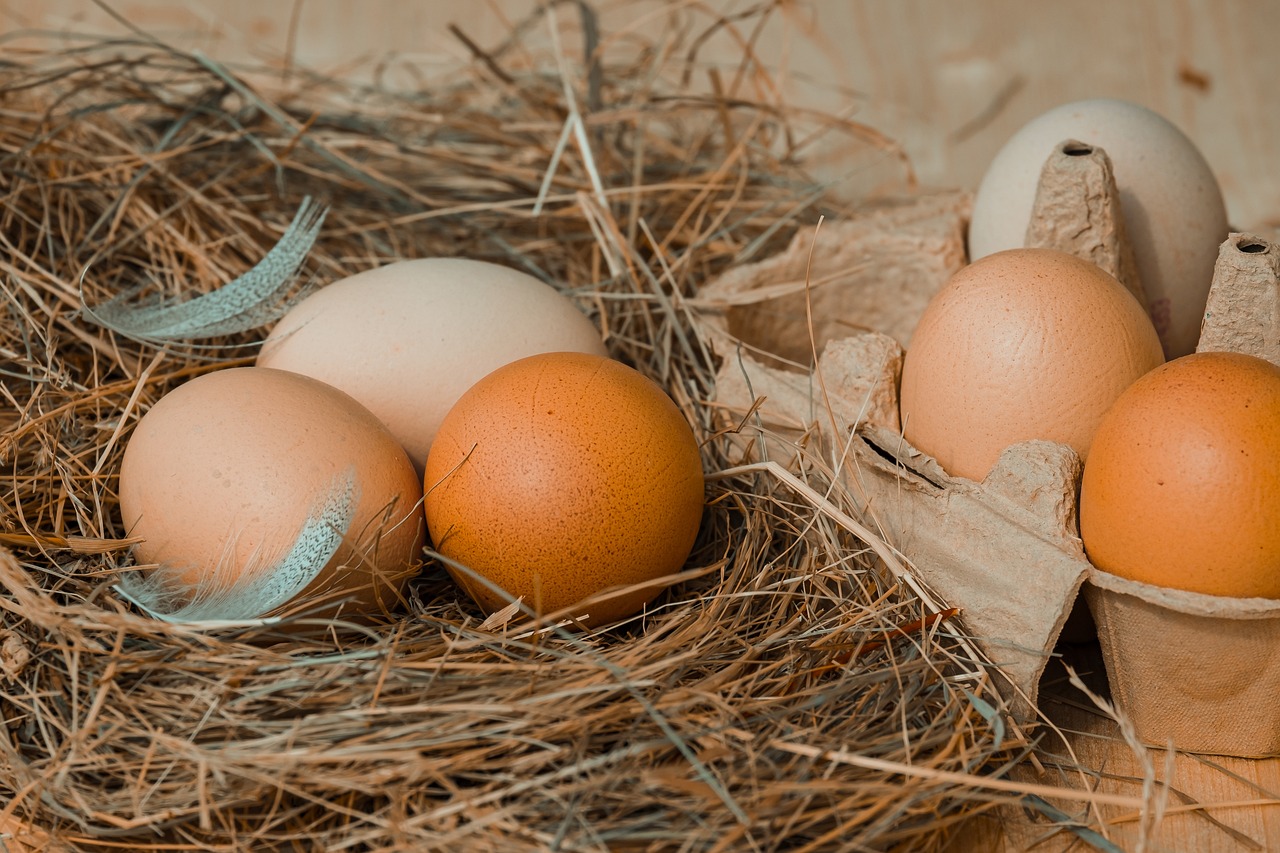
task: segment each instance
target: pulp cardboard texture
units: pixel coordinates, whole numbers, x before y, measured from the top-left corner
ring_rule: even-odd
[[[905,348],[922,310],[939,287],[966,262],[964,230],[972,199],[967,193],[947,192],[883,205],[844,221],[829,221],[800,228],[786,251],[761,262],[737,267],[704,287],[698,300],[718,334],[711,340],[722,355],[741,346],[759,362],[774,367],[807,368],[813,364],[812,350],[821,351],[827,341],[871,330],[885,333]],[[813,336],[812,348],[807,300],[811,305]]]
[[[745,417],[758,397],[769,401],[753,414],[756,427],[765,427],[775,440],[757,447],[762,457],[789,464],[814,424],[832,424],[822,399],[828,397],[841,434],[860,421],[898,429],[897,387],[903,349],[928,299],[965,263],[964,227],[972,199],[967,193],[949,192],[881,204],[849,219],[799,229],[786,251],[758,263],[737,267],[703,288],[697,301],[713,333],[710,341],[723,360],[717,378],[717,401],[729,421]],[[755,431],[743,431],[735,441],[743,451],[756,441]],[[809,370],[815,352],[819,352],[820,373]]]
[[[865,502],[864,513],[944,602],[961,610],[962,629],[1000,670],[1002,689],[1017,719],[1034,716],[1040,676],[1083,585],[1096,623],[1113,697],[1147,743],[1222,754],[1255,755],[1280,751],[1280,603],[1212,597],[1161,589],[1106,576],[1089,565],[1078,537],[1077,506],[1081,462],[1071,449],[1051,442],[1026,442],[1009,448],[982,484],[954,477],[901,438],[896,395],[902,352],[927,301],[963,263],[968,198],[956,194],[926,196],[799,232],[786,253],[739,269],[705,287],[699,301],[713,329],[722,363],[715,397],[726,423],[742,427],[741,451],[790,465],[800,442],[818,441]],[[1047,158],[1027,244],[1057,248],[1099,263],[1142,299],[1106,152],[1066,141]],[[1201,346],[1249,352],[1280,363],[1279,248],[1256,236],[1234,234],[1223,244]],[[808,273],[812,325],[806,321],[805,269]],[[819,350],[816,372],[808,367]]]
[[[899,429],[897,386],[904,351],[891,337],[871,331],[829,341],[819,359],[819,371],[811,373],[772,367],[740,351],[725,359],[717,375],[717,400],[734,418],[745,418],[754,400],[762,397],[769,401],[754,414],[755,426],[765,428],[772,439],[763,450],[767,458],[790,466],[814,423],[828,429],[834,416],[839,434],[846,434],[860,423],[876,424],[897,433]],[[743,430],[730,437],[733,444],[745,454],[756,439],[756,429]],[[826,400],[831,402],[831,415],[825,410],[823,382]]]
[[[1182,751],[1252,757],[1280,754],[1280,600],[1226,598],[1155,587],[1093,570],[1084,594],[1095,620],[1114,702],[1128,714],[1141,738],[1154,746],[1173,744]]]
[[[1081,472],[1079,457],[1067,446],[1045,441],[1024,442],[1006,449],[982,484],[948,476],[933,459],[909,446],[898,434],[876,427],[865,427],[856,438],[851,452],[850,476],[856,477],[886,538],[906,555],[921,577],[951,605],[961,608],[964,625],[986,657],[996,664],[1007,683],[1002,686],[1016,718],[1027,720],[1034,715],[1040,678],[1089,568],[1076,534],[1075,494]]]

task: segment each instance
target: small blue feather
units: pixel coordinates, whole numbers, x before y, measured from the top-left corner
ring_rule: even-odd
[[[303,201],[289,228],[263,259],[245,274],[212,292],[175,304],[152,300],[140,303],[133,302],[129,293],[90,308],[81,298],[81,308],[84,315],[104,327],[129,338],[151,343],[163,343],[210,338],[239,333],[267,324],[282,315],[294,302],[281,300],[317,238],[327,210],[307,197]]]

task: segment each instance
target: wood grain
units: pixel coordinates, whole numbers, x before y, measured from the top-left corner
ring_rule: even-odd
[[[1146,849],[1177,853],[1232,853],[1280,850],[1280,757],[1257,760],[1173,753],[1171,774],[1167,765],[1168,751],[1149,748],[1148,757],[1159,783],[1168,782],[1167,813],[1149,830]],[[1037,775],[1028,764],[1017,769],[1014,778],[1043,784],[1062,785],[1136,797],[1142,797],[1143,764],[1123,739],[1115,723],[1100,712],[1060,674],[1047,676],[1042,688],[1042,710],[1066,734],[1066,742],[1085,774],[1067,769],[1075,765],[1061,742],[1046,749],[1045,772]],[[1007,805],[992,814],[972,820],[957,833],[948,853],[1035,851],[1039,853],[1094,849],[1069,830],[1051,825],[1045,817]],[[1137,850],[1142,831],[1138,813],[1118,806],[1099,806],[1092,823],[1122,851]],[[1084,646],[1066,650],[1094,689],[1104,689],[1096,647]],[[1086,819],[1081,803],[1060,801],[1054,805],[1071,816]],[[1052,754],[1061,756],[1062,764],[1054,767]],[[1274,801],[1265,805],[1239,805],[1259,801]]]
[[[742,78],[756,96],[853,117],[903,144],[923,186],[974,188],[997,149],[1027,120],[1063,102],[1090,97],[1119,97],[1151,107],[1179,126],[1199,145],[1222,185],[1233,227],[1258,231],[1280,229],[1280,171],[1273,166],[1280,129],[1280,87],[1273,85],[1275,44],[1280,37],[1280,4],[1270,0],[1137,0],[1127,3],[1091,0],[1046,4],[1007,0],[944,4],[933,0],[811,0],[779,4],[755,44],[756,56],[771,78],[767,87],[750,74]],[[534,5],[533,0],[496,0],[464,4],[441,0],[297,0],[272,3],[250,0],[121,0],[110,5],[135,25],[226,62],[284,63],[288,59],[324,72],[399,86],[427,86],[451,65],[470,60],[465,46],[447,30],[451,22],[484,47],[497,46]],[[124,28],[89,0],[0,0],[0,32],[9,31],[0,53],[15,49],[14,30],[44,29],[121,34]],[[742,4],[721,0],[700,4],[672,4],[664,0],[599,0],[603,32],[658,37],[669,25],[673,6],[707,27],[715,10],[739,10]],[[902,177],[894,163],[850,162],[847,139],[834,137],[798,152],[818,172],[850,195]],[[743,58],[742,42],[727,31],[706,43],[698,59],[721,68],[726,81]],[[561,23],[575,25],[571,7],[561,7]],[[604,48],[626,50],[626,35]]]

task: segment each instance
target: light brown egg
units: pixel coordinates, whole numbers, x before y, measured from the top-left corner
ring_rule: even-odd
[[[990,255],[960,270],[933,298],[921,318],[904,359],[900,403],[906,439],[917,448],[935,457],[950,475],[982,481],[1005,448],[1020,441],[1039,439],[1065,443],[1086,459],[1097,423],[1119,394],[1135,380],[1164,361],[1161,346],[1153,326],[1138,302],[1116,279],[1092,263],[1050,249],[1015,249]]]
[[[420,507],[421,484],[403,449],[373,415],[343,392],[300,374],[255,367],[222,370],[195,378],[164,396],[141,418],[125,450],[119,481],[120,512],[127,532],[144,540],[133,549],[139,564],[155,564],[139,594],[148,608],[184,619],[240,619],[257,617],[285,605],[329,615],[388,610],[397,604],[403,584],[420,565],[425,526]]]
[[[1211,351],[1174,360],[1147,375],[1120,396],[1099,427],[1083,478],[1080,513],[1081,536],[1090,561],[1100,569],[1140,582],[1214,595],[1280,599],[1280,367],[1253,356]]]
[[[577,351],[607,355],[599,332],[588,318],[554,288],[525,273],[501,265],[461,258],[429,258],[398,262],[357,274],[321,289],[298,304],[273,328],[257,360],[258,366],[288,370],[311,376],[345,391],[380,418],[402,444],[421,473],[436,430],[450,408],[471,385],[497,367],[523,357],[548,351]]]
[[[507,594],[500,594],[462,571],[449,568],[455,578],[482,608],[490,612],[508,604],[512,595],[541,615],[560,611],[606,589],[647,583],[680,570],[698,533],[703,503],[704,480],[697,441],[679,409],[655,383],[616,360],[578,353],[553,353],[524,358],[489,374],[463,395],[444,420],[428,460],[426,471],[426,515],[434,544],[443,556],[465,566]],[[569,612],[599,626],[638,612],[660,589],[652,585]]]

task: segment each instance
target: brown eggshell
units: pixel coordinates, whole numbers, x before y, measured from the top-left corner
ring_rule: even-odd
[[[603,356],[607,353],[593,323],[556,289],[520,271],[495,264],[462,258],[428,258],[398,262],[355,275],[319,290],[292,309],[269,334],[257,361],[258,366],[289,370],[314,377],[348,393],[388,425],[421,473],[435,432],[449,409],[472,384],[499,366],[526,356],[548,351],[581,351]]]
[[[1213,595],[1280,599],[1280,368],[1256,357],[1234,353],[1198,353],[1172,361],[1142,378],[1120,396],[1099,427],[1083,477],[1080,513],[1081,536],[1090,561],[1100,569],[1139,582]]]
[[[542,615],[562,610],[604,590],[649,582],[678,571],[689,555],[700,525],[704,485],[699,449],[689,425],[673,402],[657,385],[634,370],[611,359],[576,353],[551,353],[519,360],[488,375],[462,396],[443,422],[429,457],[426,472],[426,515],[435,545],[442,555],[467,567]],[[609,623],[637,612],[660,591],[655,585],[593,604],[585,613],[590,624]],[[462,572],[450,569],[456,579],[482,608],[492,612],[510,601]]]
[[[1087,459],[1094,431],[1109,405],[1135,380],[1164,361],[1156,330],[1138,302],[1116,279],[1091,263],[1051,249],[1016,249],[990,255],[960,270],[931,301],[921,318],[903,363],[900,404],[906,439],[917,448],[935,457],[950,475],[982,481],[1006,447],[1024,440],[1042,439],[1065,443]]]
[[[134,550],[138,563],[161,565],[156,571],[187,602],[215,587],[241,587],[276,567],[297,543],[309,518],[324,530],[347,504],[350,519],[335,553],[306,554],[311,563],[325,558],[324,568],[293,602],[311,612],[316,602],[346,600],[320,610],[325,613],[383,611],[396,605],[403,583],[419,568],[425,529],[420,509],[421,485],[407,455],[384,426],[348,395],[316,380],[290,372],[255,367],[222,370],[195,378],[164,396],[140,420],[126,448],[120,474],[119,498],[122,518],[128,534],[144,539]],[[293,561],[290,572],[308,568]]]

